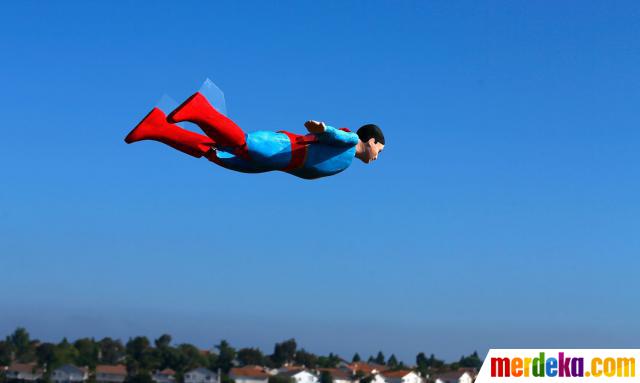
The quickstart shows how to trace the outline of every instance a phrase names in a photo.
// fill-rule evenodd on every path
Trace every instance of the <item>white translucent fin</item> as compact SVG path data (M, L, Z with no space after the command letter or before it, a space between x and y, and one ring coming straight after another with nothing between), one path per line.
M167 115L169 114L180 105L171 97L165 93L158 100L155 104L155 108L156 107L163 111ZM182 122L177 124L177 125L182 127L186 129L188 128L188 123Z
M168 115L170 113L179 105L175 100L165 93L160 98L155 104L155 106L162 110L164 113Z
M200 88L199 92L206 97L210 104L214 106L218 111L226 116L227 112L225 98L224 94L220 88L211 80L207 77L206 79Z

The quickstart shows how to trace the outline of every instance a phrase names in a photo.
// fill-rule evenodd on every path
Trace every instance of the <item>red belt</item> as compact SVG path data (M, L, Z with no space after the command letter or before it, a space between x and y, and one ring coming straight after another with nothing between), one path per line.
M278 133L282 133L288 136L291 144L291 152L292 154L290 162L282 171L288 171L300 168L303 166L306 160L308 151L308 145L319 141L318 140L317 136L313 134L301 135L292 133L285 131L278 131ZM340 128L339 130L350 132L349 128Z
M300 135L292 133L285 131L279 131L279 133L282 133L288 136L291 144L291 159L288 165L282 170L285 171L289 171L300 168L304 165L307 156L308 146L310 144L317 141L317 137L313 134L305 135Z

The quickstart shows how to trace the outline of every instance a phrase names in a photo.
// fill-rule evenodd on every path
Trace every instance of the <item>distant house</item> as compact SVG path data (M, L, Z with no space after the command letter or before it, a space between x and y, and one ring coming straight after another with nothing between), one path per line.
M88 380L88 369L79 367L72 365L68 364L60 367L54 370L51 375L51 380L55 383L75 383L84 382Z
M298 372L306 369L305 368L305 367L301 365L285 365L274 370L277 372L274 374L278 375L283 374L288 374L294 372Z
M200 367L193 370L187 372L184 376L184 383L217 383L218 379L217 374L213 372L208 369Z
M157 383L174 383L175 381L175 376L176 372L171 369L167 368L163 370L155 372L152 377L152 380Z
M36 381L42 377L44 372L40 367L39 369L35 363L20 364L22 363L14 363L6 368L5 373L5 377L9 380Z
M424 383L423 378L415 372L408 370L397 370L395 371L385 371L378 373L374 375L373 383Z
M319 378L315 375L305 369L290 369L286 371L279 372L278 375L287 377L292 379L296 383L319 383Z
M433 379L435 383L473 383L473 377L469 371L463 370L458 371L448 372L446 373L435 375Z
M343 368L320 368L317 370L321 373L325 372L330 374L332 379L333 383L353 383L355 379L351 370Z
M457 371L462 372L468 372L471 377L474 381L477 376L478 372L477 368L469 367L461 367L457 369Z
M359 373L365 376L373 375L379 373L388 369L386 366L373 363L355 362L348 365L348 368L355 374Z
M235 381L235 383L268 383L269 373L265 371L263 367L257 366L247 366L243 367L239 367L233 368L229 371L229 377Z
M123 383L127 376L127 371L126 366L120 364L118 365L97 365L95 371L96 371L95 378L97 383Z

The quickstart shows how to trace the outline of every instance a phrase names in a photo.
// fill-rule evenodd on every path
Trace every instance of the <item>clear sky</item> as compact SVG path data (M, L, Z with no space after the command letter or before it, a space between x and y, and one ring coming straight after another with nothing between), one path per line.
M311 352L368 355L381 350L410 362L420 350L451 360L477 349L481 354L491 347L617 347L638 345L640 241L640 116L640 3L636 1L448 1L60 2L22 1L3 4L0 37L1 186L0 191L0 335L25 325L35 337L56 341L62 338L174 334L174 340L210 347L224 337L237 347L257 346L270 353L274 342L292 337ZM308 182L283 173L248 175L228 171L153 142L124 145L123 138L165 92L180 101L193 93L207 76L225 91L229 115L248 131L261 129L303 132L305 119L354 128L373 121L384 129L388 146L374 165L355 164L337 176Z

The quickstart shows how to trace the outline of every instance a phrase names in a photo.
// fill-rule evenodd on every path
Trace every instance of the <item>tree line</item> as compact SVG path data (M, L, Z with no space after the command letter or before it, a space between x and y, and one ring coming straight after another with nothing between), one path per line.
M171 335L163 334L152 342L145 336L139 336L128 339L125 344L121 340L108 337L98 340L91 338L81 338L71 342L65 337L59 343L43 342L33 339L25 328L18 328L0 343L0 365L8 366L12 363L36 363L39 367L46 368L45 381L53 369L65 364L88 367L93 371L98 364L114 365L119 364L126 365L130 383L150 383L150 373L167 368L173 369L179 382L185 372L198 367L205 367L223 373L223 382L229 381L227 374L233 366L257 365L275 368L285 365L303 365L308 368L336 368L343 359L333 353L326 355L317 355L297 346L295 338L276 343L272 354L264 354L259 348L234 348L226 340L222 340L209 351L205 352L188 343L173 345ZM422 351L416 357L414 368L425 376L430 373L454 370L461 367L480 368L482 362L477 353L461 357L459 361L448 364L431 354L428 358ZM381 350L376 356L370 356L366 362L385 366L389 369L404 369L409 368L393 354L387 358ZM361 356L357 353L351 358L351 362L362 362Z

